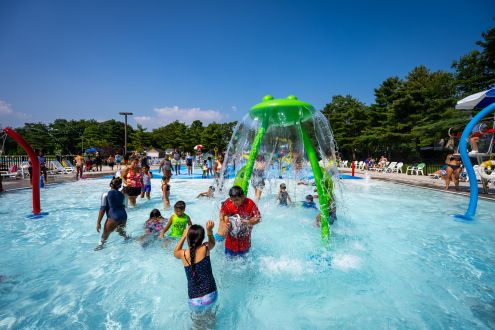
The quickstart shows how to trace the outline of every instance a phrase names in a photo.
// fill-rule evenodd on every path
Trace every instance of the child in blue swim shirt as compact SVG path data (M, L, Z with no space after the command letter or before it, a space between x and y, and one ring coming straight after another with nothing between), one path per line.
M315 203L312 195L307 195L305 199L306 200L302 202L302 206L305 208L312 208L317 209L316 203Z

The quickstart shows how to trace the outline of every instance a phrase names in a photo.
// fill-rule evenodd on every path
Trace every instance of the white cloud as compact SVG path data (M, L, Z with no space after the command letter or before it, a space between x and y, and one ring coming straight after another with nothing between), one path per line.
M233 105L235 106L232 106L231 108L233 112L237 112L238 109L237 106Z
M149 128L156 128L177 120L190 125L194 120L199 120L206 124L213 122L218 122L223 120L226 117L217 110L203 110L199 108L180 108L177 106L172 107L154 108L155 116L134 116L133 119L144 127Z
M0 115L9 115L14 113L13 109L12 109L11 105L6 102L2 100L0 100Z
M21 125L23 121L27 118L27 114L19 112L14 111L13 107L8 103L5 101L0 99L0 117L1 121L0 123L0 127L4 127L9 126L15 127Z

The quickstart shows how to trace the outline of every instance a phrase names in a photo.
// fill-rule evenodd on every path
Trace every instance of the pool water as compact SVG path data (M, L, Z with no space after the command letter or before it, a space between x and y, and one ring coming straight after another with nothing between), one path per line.
M454 220L452 214L463 213L468 202L467 197L383 182L359 180L344 180L340 183L338 221L331 227L332 241L328 249L321 244L319 229L314 226L315 212L297 207L284 208L275 205L276 189L267 189L259 205L264 221L253 228L252 250L248 258L226 259L221 242L212 252L212 264L219 292L215 323L209 322L208 326L221 329L382 328L495 328L495 202L479 201L477 219L469 223ZM93 251L101 236L95 230L101 192L107 191L108 180L85 180L78 182L48 187L42 191L42 207L50 216L40 220L27 220L24 216L30 212L31 196L29 190L0 195L0 328L145 329L188 329L194 324L187 303L187 285L183 265L172 256L173 244L163 248L163 243L155 242L144 248L135 239L125 242L115 233L111 234L107 247L101 251ZM198 200L195 195L206 190L212 180L172 180L171 203L183 198L187 204L186 212L195 223L203 224L210 218L217 222L220 198ZM159 178L152 181L152 200L138 201L138 208L128 210L128 232L135 238L142 236L144 222L153 208L161 208L163 216L170 216L170 211L163 211ZM288 187L292 200L301 201L314 187L293 185Z

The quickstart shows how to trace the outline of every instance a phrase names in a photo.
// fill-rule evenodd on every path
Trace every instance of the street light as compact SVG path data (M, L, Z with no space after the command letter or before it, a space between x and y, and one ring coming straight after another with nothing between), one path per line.
M124 151L124 155L127 154L127 116L129 115L133 115L133 113L129 112L119 112L120 115L124 115L125 117L125 138Z

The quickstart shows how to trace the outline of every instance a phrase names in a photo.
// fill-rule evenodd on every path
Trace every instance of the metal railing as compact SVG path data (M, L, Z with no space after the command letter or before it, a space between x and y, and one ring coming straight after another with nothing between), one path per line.
M8 169L12 167L13 165L17 165L18 168L22 167L22 165L27 163L30 157L26 155L0 155L0 161L1 167ZM45 155L46 162L49 169L52 169L51 162L49 161L55 160L69 159L71 162L75 156L73 155L65 155L61 156L49 155Z

